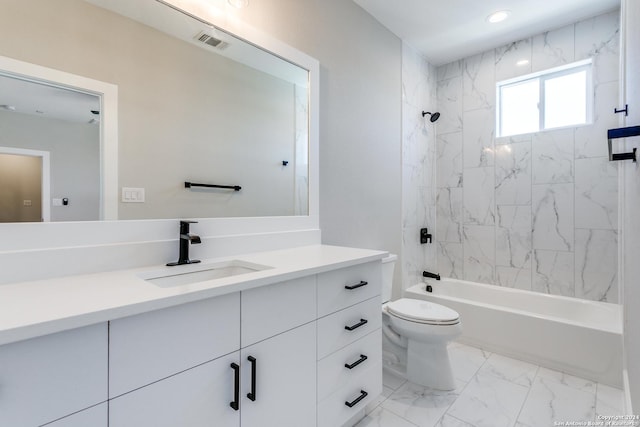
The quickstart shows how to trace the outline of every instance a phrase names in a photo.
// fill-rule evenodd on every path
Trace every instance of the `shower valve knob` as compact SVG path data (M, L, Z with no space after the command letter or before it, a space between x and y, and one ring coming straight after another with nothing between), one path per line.
M421 244L432 243L432 234L429 234L427 228L424 228L420 229L420 242Z

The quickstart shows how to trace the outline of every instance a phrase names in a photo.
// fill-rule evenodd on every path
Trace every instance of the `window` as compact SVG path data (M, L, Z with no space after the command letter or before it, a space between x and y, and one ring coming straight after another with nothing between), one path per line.
M593 92L591 76L591 60L587 60L565 66L504 81L497 84L497 95L498 103L497 122L498 136L508 136L536 132L549 129L587 124L591 122Z

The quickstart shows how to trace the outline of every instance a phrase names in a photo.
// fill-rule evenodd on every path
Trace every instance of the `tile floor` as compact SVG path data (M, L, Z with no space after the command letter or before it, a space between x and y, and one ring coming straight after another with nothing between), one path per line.
M595 421L598 415L623 415L623 392L618 389L562 373L458 343L451 343L449 350L457 386L456 390L448 392L438 391L413 384L397 377L385 370L383 375L384 389L383 395L367 407L367 414L355 427L545 427L560 421Z

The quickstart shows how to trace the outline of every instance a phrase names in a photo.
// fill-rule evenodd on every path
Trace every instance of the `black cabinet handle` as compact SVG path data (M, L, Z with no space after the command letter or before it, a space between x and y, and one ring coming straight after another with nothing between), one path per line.
M368 359L366 355L363 355L361 354L359 359L351 364L345 364L344 366L349 369L353 369L354 368L360 364Z
M345 285L345 289L350 290L356 289L367 285L369 283L365 281L360 281L358 284L354 285Z
M251 390L247 395L247 396L251 401L255 401L256 399L256 358L252 356L248 356L248 358L247 358L251 364Z
M345 405L349 407L350 408L354 406L360 402L362 400L368 396L368 394L366 391L362 390L361 391L361 395L351 402L347 401L345 401Z
M237 411L239 410L239 400L240 378L240 369L239 365L235 363L231 363L230 366L234 371L234 400L229 404L233 409Z
M360 322L354 325L350 326L345 326L345 329L349 331L352 331L368 323L369 322L365 319L361 319Z

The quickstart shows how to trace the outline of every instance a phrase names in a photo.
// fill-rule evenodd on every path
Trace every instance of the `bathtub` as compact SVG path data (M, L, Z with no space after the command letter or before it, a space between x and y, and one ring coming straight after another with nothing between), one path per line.
M454 279L444 278L440 281L432 280L411 287L405 291L405 297L430 301L447 306L457 311L461 317L463 331L460 342L530 362L545 367L622 389L623 350L621 305L597 302L482 284ZM431 294L425 290L427 283L432 286Z

